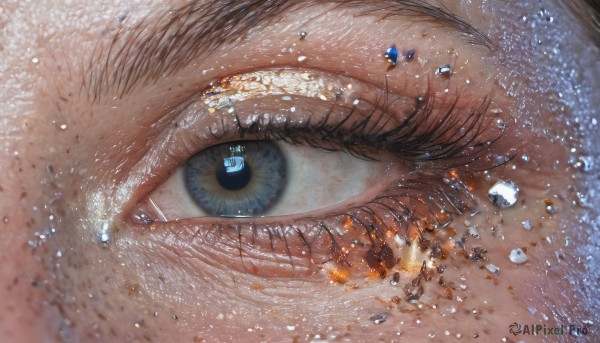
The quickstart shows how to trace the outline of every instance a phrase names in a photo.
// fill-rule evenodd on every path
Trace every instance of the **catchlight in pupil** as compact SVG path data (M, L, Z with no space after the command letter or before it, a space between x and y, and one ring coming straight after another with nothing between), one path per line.
M287 183L286 161L282 153L275 143L267 141L239 141L210 147L195 155L187 161L184 167L185 185L190 195L197 205L210 215L221 216L238 216L243 217L261 215L277 204L279 198Z
M220 185L224 188L228 190L234 191L242 189L247 186L251 179L252 175L250 166L244 162L244 158L239 156L234 156L232 157L228 157L223 160L223 164L216 170L216 177Z

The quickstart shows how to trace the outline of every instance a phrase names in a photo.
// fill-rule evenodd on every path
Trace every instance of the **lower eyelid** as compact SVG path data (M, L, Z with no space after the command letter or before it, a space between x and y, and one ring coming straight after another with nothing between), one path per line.
M154 223L142 230L142 240L147 239L172 251L182 258L190 258L192 263L223 264L223 268L270 278L309 276L320 271L326 272L332 268L342 268L351 270L351 277L360 277L371 274L375 277L397 270L413 272L421 267L422 261L432 257L443 258L446 253L441 247L452 235L452 230L441 229L455 215L474 209L476 205L463 183L455 179L429 175L420 175L412 179L391 183L387 191L361 206L357 206L337 214L333 213L321 218L308 218L287 222L283 221L254 223L239 219L221 219L217 218L197 219L166 223ZM426 247L418 237L428 237ZM390 250L393 255L382 253Z

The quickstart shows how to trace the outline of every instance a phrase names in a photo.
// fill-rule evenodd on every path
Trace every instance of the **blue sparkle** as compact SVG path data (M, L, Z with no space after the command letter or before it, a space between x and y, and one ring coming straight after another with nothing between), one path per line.
M395 45L392 45L389 49L388 48L384 54L384 57L387 58L387 59L392 66L394 66L397 64L398 58L398 53L397 49Z

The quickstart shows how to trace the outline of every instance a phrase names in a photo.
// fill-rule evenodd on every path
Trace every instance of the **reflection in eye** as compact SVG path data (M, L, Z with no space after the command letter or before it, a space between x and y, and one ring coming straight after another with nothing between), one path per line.
M171 179L184 180L197 205L213 217L201 218L183 204L181 192L167 191L154 192L150 197L167 222L153 222L153 228L186 236L194 251L203 255L221 255L230 250L232 242L237 242L240 257L244 256L239 268L246 269L244 261L253 260L253 265L264 264L268 255L271 260L270 271L283 268L286 260L295 265L298 259L307 258L314 265L332 262L339 267L355 265L361 260L381 278L397 267L420 270L424 260L419 251L428 251L428 258L446 258L451 247L444 243L452 236L452 232L440 230L451 218L476 206L464 181L470 169L480 170L492 167L496 160L491 154L481 157L481 150L494 151L494 143L501 134L488 124L494 119L486 116L490 99L484 97L459 107L456 100L437 102L431 91L416 99L397 97L371 86L323 86L324 92L312 87L305 71L297 80L286 75L281 86L270 88L278 74L242 76L235 79L245 81L235 90L232 78L213 87L201 96L205 105L196 103L179 121L193 124L198 129L189 129L190 124L178 125L171 137L188 137L182 141L172 140L172 146L205 146L185 165L186 176ZM291 218L286 211L275 211L278 202L289 195L293 198L310 189L319 194L333 194L306 179L296 179L288 173L286 187L284 167L271 142L252 143L241 141L219 145L215 144L249 138L254 140L284 142L295 148L302 146L308 151L331 151L364 164L357 168L330 168L322 180L351 178L357 174L367 176L360 187L339 187L354 189L334 206L321 205L309 198L304 200L318 205ZM248 219L218 218L213 216L248 216L261 214L269 217ZM313 159L313 168L332 159L322 156ZM180 155L172 151L173 158L189 157L183 149ZM238 263L234 259L223 262L232 268ZM283 106L289 107L288 101L293 101L293 111L282 110ZM292 174L296 168L288 164L287 171ZM355 93L339 91L342 87ZM202 242L212 241L210 248ZM269 86L261 89L266 79Z
M210 216L233 217L248 217L257 216L272 217L303 214L319 211L359 196L379 182L374 176L381 177L388 163L360 159L346 153L320 149L270 140L235 141L208 147L193 156L182 167L151 195L152 201L160 210L166 221Z
M254 142L242 142L228 143L207 148L194 156L185 164L185 182L188 191L197 204L210 215L223 216L248 216L259 215L270 209L279 198L286 184L286 162L284 156L272 142L256 141Z

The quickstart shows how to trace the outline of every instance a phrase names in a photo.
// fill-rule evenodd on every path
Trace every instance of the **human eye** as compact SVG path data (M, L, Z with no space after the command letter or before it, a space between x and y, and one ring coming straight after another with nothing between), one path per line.
M481 153L484 147L490 151L502 132L491 126L488 94L460 105L458 96L439 98L428 86L420 96L407 96L345 76L307 69L287 68L232 75L212 82L177 109L157 149L147 156L157 162L156 177L147 182L151 191L142 194L132 209L129 221L147 232L173 235L167 241L178 240L177 247L203 259L212 259L231 269L255 274L273 277L324 272L335 282L346 282L349 278L371 274L383 278L399 270L419 270L423 262L449 253L440 247L446 237L431 235L432 252L422 253L422 235L445 227L454 217L477 207L464 180L475 170L489 168L497 162Z

